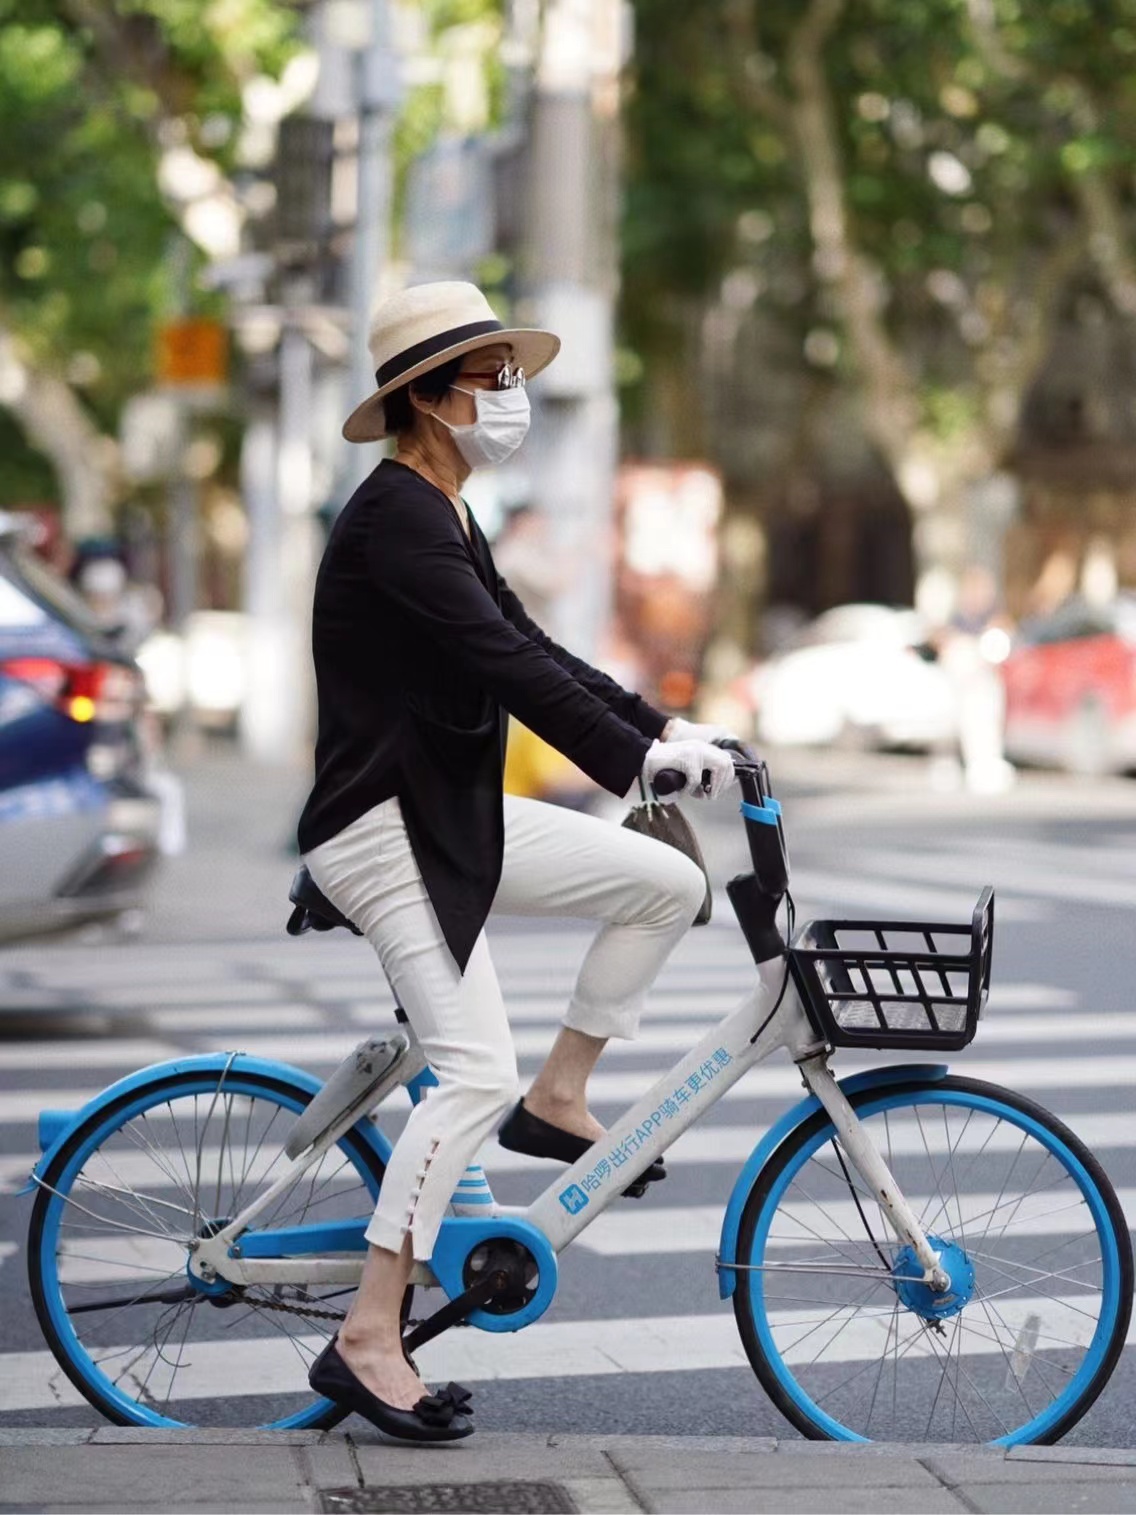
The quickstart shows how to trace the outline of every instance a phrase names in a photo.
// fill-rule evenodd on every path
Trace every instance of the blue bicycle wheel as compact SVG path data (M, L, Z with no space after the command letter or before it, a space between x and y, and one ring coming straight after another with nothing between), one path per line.
M44 1177L33 1212L27 1253L31 1294L46 1340L69 1382L113 1423L156 1426L262 1426L272 1429L327 1428L343 1414L307 1386L307 1368L332 1334L351 1289L332 1285L310 1290L291 1285L203 1293L189 1285L186 1269L190 1241L213 1233L287 1169L284 1148L291 1126L312 1096L286 1080L240 1070L238 1062L230 1070L176 1073L135 1090L93 1116L72 1134ZM367 1143L350 1131L257 1219L264 1228L370 1215L383 1178L383 1163Z
M922 1269L896 1240L822 1110L792 1131L757 1177L740 1224L734 1309L748 1357L771 1400L805 1436L815 1439L1019 1444L1055 1442L1084 1415L1108 1381L1126 1341L1133 1294L1132 1244L1120 1204L1101 1167L1080 1141L1055 1117L1025 1097L967 1078L867 1089L852 1102L951 1275L951 1290L935 1295L920 1282Z

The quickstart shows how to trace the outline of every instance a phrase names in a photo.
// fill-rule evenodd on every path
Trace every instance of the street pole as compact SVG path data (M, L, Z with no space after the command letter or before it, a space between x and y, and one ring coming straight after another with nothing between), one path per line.
M374 367L366 341L377 279L389 256L389 228L392 179L391 158L392 127L401 93L398 61L391 48L388 0L358 0L358 26L352 35L328 38L328 45L349 51L334 77L350 78L358 124L355 226L350 268L349 293L351 316L349 382L345 415L375 388ZM335 489L337 510L373 468L377 460L374 446L343 442ZM313 100L313 110L343 115L343 99L326 94Z
M618 448L618 408L614 385L614 307L618 284L617 228L618 77L622 61L620 0L548 0L534 83L525 227L521 263L522 287L521 320L553 329L564 342L557 360L532 388L534 421L531 463L533 501L545 519L557 557L569 567L570 583L555 602L554 629L560 639L584 657L594 657L610 616L612 592L611 529Z

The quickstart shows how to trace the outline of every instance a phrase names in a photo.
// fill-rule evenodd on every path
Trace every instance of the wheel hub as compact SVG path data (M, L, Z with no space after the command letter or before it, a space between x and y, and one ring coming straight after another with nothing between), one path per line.
M195 1257L196 1243L192 1243L186 1265L187 1278L191 1286L217 1307L224 1307L236 1302L237 1295L231 1282L215 1276L211 1277L195 1272L192 1265ZM209 1239L215 1236L230 1223L230 1218L223 1217L204 1222L196 1234L198 1238Z
M950 1279L948 1290L936 1292L921 1280L922 1267L911 1245L903 1247L897 1255L892 1269L898 1298L910 1310L925 1320L938 1321L957 1315L968 1303L974 1295L975 1275L974 1266L968 1255L955 1243L928 1235L928 1244L939 1256L939 1265Z

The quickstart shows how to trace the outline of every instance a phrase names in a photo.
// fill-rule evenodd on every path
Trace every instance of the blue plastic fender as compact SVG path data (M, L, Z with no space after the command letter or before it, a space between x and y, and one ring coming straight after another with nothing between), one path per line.
M181 1058L153 1064L129 1074L106 1088L76 1111L46 1110L40 1114L38 1133L43 1153L28 1180L16 1193L29 1194L38 1187L37 1181L47 1170L69 1136L80 1124L124 1095L136 1092L150 1084L160 1082L175 1074L220 1071L228 1066L234 1071L259 1074L291 1085L297 1090L314 1095L322 1088L322 1081L314 1075L294 1066L240 1053L221 1052ZM384 1164L390 1159L391 1145L372 1122L362 1118L353 1129L355 1135L365 1143Z
M794 1129L822 1108L818 1099L810 1094L784 1114L768 1131L747 1160L735 1184L725 1213L718 1252L720 1297L726 1299L734 1294L737 1275L732 1267L724 1266L737 1262L737 1242L743 1208L759 1172L777 1149ZM939 1064L898 1065L865 1071L837 1081L839 1086L848 1098L865 1090L913 1081L939 1082L949 1073L948 1065Z

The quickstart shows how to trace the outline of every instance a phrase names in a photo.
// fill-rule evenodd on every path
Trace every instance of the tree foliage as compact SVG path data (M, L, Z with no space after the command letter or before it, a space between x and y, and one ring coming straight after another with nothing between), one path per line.
M296 16L288 6L264 0L0 0L0 333L18 344L21 362L76 389L97 426L109 430L125 397L151 382L153 322L170 307L172 271L166 252L177 221L159 186L158 166L163 150L179 142L231 172L238 147L242 84L258 72L276 73L296 44Z
M1095 282L1122 315L1136 312L1136 272L1131 255L1132 171L1136 155L1136 0L1061 0L1039 7L1003 0L636 0L636 62L627 118L629 175L624 246L624 328L650 363L683 354L671 312L675 290L711 306L738 270L748 271L758 307L795 333L799 359L859 388L869 432L900 474L915 445L971 453L961 472L995 466L1011 441L1024 389L1035 375L1062 301L1077 280Z

